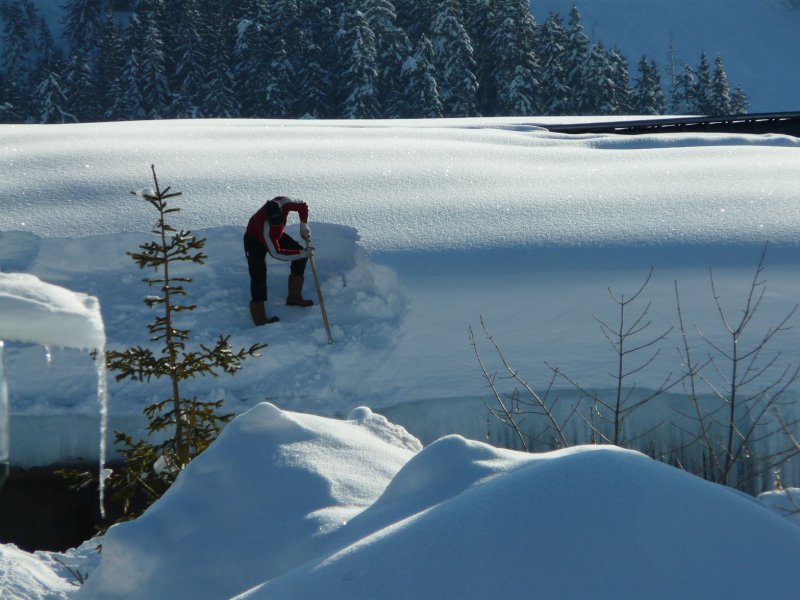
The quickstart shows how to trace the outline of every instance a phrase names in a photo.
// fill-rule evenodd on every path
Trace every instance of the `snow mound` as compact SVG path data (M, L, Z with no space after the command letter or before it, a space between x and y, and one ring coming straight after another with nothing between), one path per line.
M138 520L112 527L104 538L100 564L75 598L226 598L238 594L243 598L501 598L520 597L597 598L778 597L800 551L800 530L750 497L702 480L636 452L608 446L583 446L537 455L499 449L455 435L444 437L415 454L419 442L366 407L358 407L346 421L285 411L263 402L234 420L207 451L187 467L170 490Z
M759 494L758 500L761 504L794 523L800 526L800 488L788 488L780 490L775 490Z
M98 300L94 297L43 282L33 275L22 273L0 273L0 339L84 349L102 349L105 345L105 334Z
M422 450L422 445L418 439L407 432L405 428L390 422L386 417L375 413L369 408L361 406L353 410L348 417L348 420L352 421L365 428L381 439L388 443L397 445L402 448L415 452Z
M23 551L11 544L0 544L0 590L3 598L33 600L65 600L69 598L69 594L75 591L75 587L60 577L43 561L41 556Z
M104 537L101 566L80 591L79 598L225 598L300 565L324 552L329 535L376 499L400 467L413 455L407 447L415 445L409 435L394 425L394 436L385 435L390 429L362 410L358 414L359 420L342 421L282 411L270 403L260 403L230 423L213 445L185 469L170 490L139 519L112 527Z
M749 598L779 596L787 583L782 576L764 578L765 573L790 573L800 546L800 532L749 498L654 461L638 453L610 447L582 447L536 456L510 457L508 452L453 437L434 444L413 458L390 485L384 500L415 502L420 496L439 497L435 503L417 510L332 555L299 568L244 594L240 598L515 598ZM394 495L395 482L410 493ZM417 486L412 483L417 473L427 481Z

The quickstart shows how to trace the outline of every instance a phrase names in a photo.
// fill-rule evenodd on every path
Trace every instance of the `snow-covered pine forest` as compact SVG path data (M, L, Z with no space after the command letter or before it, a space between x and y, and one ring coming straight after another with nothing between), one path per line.
M442 0L421 3L414 0L361 0L344 3L333 0L225 0L138 0L131 2L100 0L66 0L60 20L61 31L53 31L31 0L0 0L0 123L55 123L179 118L419 118L528 115L723 114L746 112L749 98L739 84L729 84L722 56L699 53L694 64L666 65L647 55L633 57L590 37L575 6L565 15L553 12L540 23L534 19L528 1Z

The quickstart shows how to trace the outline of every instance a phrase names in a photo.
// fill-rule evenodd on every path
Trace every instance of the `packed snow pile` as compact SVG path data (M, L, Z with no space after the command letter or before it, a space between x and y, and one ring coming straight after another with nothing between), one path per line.
M331 420L316 416L285 412L268 403L260 404L232 422L213 445L189 465L161 500L135 521L115 526L104 536L101 567L93 573L79 597L176 598L226 598L293 569L316 556L324 555L353 539L341 529L380 496L387 484L422 445L409 434L363 407L348 421Z
M0 273L0 340L36 343L46 346L56 346L94 350L102 350L105 345L105 331L99 304L96 298L44 282L32 275L24 273Z
M89 579L74 595L63 595L64 583L52 583L52 598L100 599L107 598L247 598L555 598L735 598L780 597L790 585L800 545L800 529L747 496L700 479L636 453L609 446L585 446L537 455L504 450L458 436L447 436L423 449L409 434L363 407L345 421L284 411L262 403L235 419L215 443L183 472L174 486L138 520L112 527L103 539L98 566L87 545L60 559ZM44 571L55 568L51 555L23 555L5 571L11 583L32 572L26 562L35 559ZM49 597L37 592L27 599ZM68 577L54 569L52 576Z

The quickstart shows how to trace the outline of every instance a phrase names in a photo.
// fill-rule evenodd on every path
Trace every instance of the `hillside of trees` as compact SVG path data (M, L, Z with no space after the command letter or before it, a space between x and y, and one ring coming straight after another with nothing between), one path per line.
M726 114L747 112L748 100L742 88L730 89L721 57L698 56L698 63L660 66L647 56L636 57L634 71L619 49L606 47L585 33L578 7L565 16L551 13L545 22L536 23L527 0L147 0L63 0L63 31L53 33L30 0L0 0L0 123L52 123L179 118L422 118L478 116L672 114Z

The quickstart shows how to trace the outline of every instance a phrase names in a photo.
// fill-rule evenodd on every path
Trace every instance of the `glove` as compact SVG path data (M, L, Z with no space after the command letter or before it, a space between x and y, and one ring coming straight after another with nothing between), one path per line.
M310 242L311 237L311 233L309 227L307 223L300 223L300 235L305 242Z

